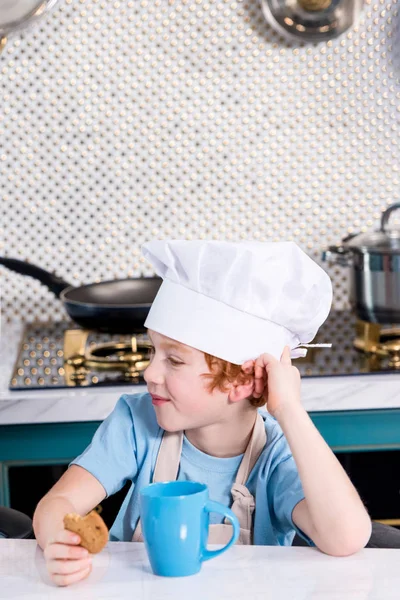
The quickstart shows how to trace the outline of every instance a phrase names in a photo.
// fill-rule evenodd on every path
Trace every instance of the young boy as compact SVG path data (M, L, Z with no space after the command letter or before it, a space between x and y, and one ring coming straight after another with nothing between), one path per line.
M305 353L300 347L311 341L329 313L332 296L331 283L326 273L293 243L155 241L144 245L144 253L164 280L147 318L146 324L154 351L145 375L149 393L122 396L113 411L98 429L91 444L40 502L34 516L34 529L39 544L44 550L49 573L56 584L67 585L88 576L91 568L87 551L78 546L80 538L62 528L65 513L74 512L84 515L130 480L132 484L110 533L110 539L142 541L138 500L139 489L153 481L180 479L196 480L208 484L211 498L231 507L238 517L241 528L239 543L275 545L291 545L295 531L324 552L337 556L349 555L364 547L370 538L371 522L358 494L337 460L314 426L300 402L300 376L290 359ZM229 527L212 515L208 542L224 542L230 535ZM259 410L266 402L268 411Z

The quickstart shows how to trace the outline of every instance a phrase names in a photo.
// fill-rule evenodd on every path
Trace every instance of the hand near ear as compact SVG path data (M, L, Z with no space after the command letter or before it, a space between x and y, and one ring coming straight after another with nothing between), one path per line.
M290 355L290 348L286 346L279 361L274 357L268 353L263 354L254 361L247 361L242 366L243 372L254 374L254 389L252 395L257 398L262 396L268 386L268 395L267 408L270 414L277 417L278 413L293 402L300 403L300 374L297 368L292 366Z

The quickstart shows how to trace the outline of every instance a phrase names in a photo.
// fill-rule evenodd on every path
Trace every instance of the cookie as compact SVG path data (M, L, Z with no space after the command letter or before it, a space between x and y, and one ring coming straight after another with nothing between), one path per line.
M81 545L85 548L92 554L100 552L106 544L108 540L108 529L100 515L96 511L92 511L84 517L74 513L69 513L64 516L64 527L69 530L77 534L81 537Z

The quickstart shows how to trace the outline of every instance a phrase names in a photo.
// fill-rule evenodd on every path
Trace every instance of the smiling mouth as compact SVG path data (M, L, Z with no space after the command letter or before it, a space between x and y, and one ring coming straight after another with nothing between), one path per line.
M169 402L171 401L169 399L158 396L151 394L152 400L152 404L155 406L160 406Z

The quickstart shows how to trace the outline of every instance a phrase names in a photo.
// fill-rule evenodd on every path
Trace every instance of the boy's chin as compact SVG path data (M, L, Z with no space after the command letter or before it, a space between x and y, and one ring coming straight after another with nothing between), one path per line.
M200 426L197 424L192 422L181 420L179 422L170 418L166 418L161 415L157 415L157 422L161 429L171 433L179 432L197 428Z
M164 418L161 416L157 415L157 422L161 429L171 433L182 431L182 426L175 422L174 422L170 419Z

